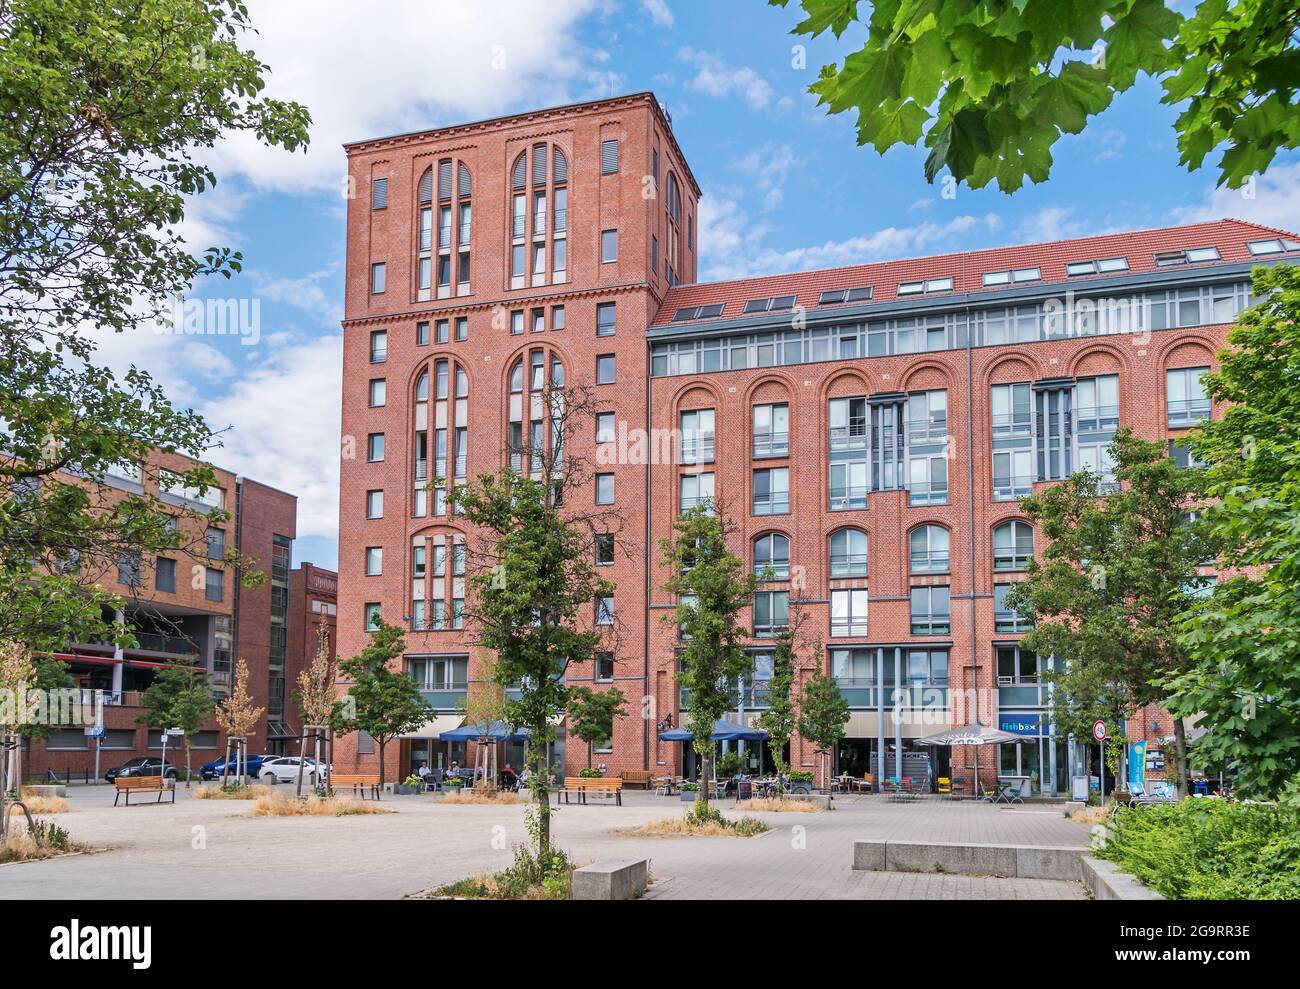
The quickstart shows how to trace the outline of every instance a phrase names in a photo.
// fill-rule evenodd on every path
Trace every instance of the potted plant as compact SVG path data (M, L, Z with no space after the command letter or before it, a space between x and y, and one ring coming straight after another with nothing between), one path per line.
M682 783L680 787L680 800L684 802L694 802L697 798L699 787L698 783L686 781Z
M458 793L460 789L464 786L464 780L457 776L447 776L443 782L443 788L445 793Z
M787 777L785 791L789 794L811 794L813 790L814 777L812 772L795 770L790 772Z
M585 768L579 771L579 777L593 779L603 778L604 774L603 770L600 768L591 767L593 768Z
M412 773L401 783L396 788L397 793L406 795L417 794L421 792L423 788L423 781L418 774Z

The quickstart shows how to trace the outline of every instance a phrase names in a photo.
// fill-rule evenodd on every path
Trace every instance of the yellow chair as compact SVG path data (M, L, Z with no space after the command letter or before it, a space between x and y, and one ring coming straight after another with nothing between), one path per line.
M952 794L951 782L949 778L945 777L939 777L937 781L937 790L938 794Z

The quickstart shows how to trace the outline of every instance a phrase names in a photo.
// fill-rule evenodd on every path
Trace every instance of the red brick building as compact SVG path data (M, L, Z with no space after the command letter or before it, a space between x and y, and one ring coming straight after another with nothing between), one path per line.
M436 739L481 669L463 622L465 527L427 477L460 479L502 467L513 446L545 429L532 398L548 376L590 385L602 411L577 453L604 465L578 504L614 505L648 551L608 563L620 636L612 664L570 669L569 682L618 685L632 703L596 760L618 769L681 770L682 746L658 740L658 725L680 722L676 632L656 547L679 511L700 500L719 505L739 525L735 550L776 580L764 583L752 607L756 678L738 686L736 720L750 720L763 705L772 638L795 605L854 710L834 763L857 774L924 764L937 775L970 776L975 749L927 750L911 741L950 723L995 723L1024 737L1022 743L979 750L980 765L1061 791L1087 758L1085 746L1053 735L1039 659L1018 650L1023 625L1003 604L1004 588L1020 577L1038 537L1019 515L1016 499L1085 465L1106 475L1105 447L1119 424L1170 442L1210 410L1199 381L1248 295L1249 267L1297 256L1295 236L1236 220L712 284L695 284L698 188L659 104L647 93L351 145L344 358L339 653L358 652L374 611L408 627L406 665L443 716L390 753L389 779L419 759L465 762L464 752ZM375 765L369 740L348 737L335 748L338 765ZM1171 731L1167 718L1144 716L1131 735L1158 741ZM796 737L793 764L812 767L814 751ZM586 745L563 746L569 766L586 765ZM892 712L895 689L908 699L899 718Z
M213 697L224 697L232 687L235 662L242 658L249 666L249 693L266 712L248 746L251 752L281 752L300 729L291 691L298 672L314 653L314 613L308 614L314 600L332 600L332 573L306 565L291 574L292 545L296 535L296 497L216 467L217 485L201 497L195 491L159 489L157 469L126 471L105 478L107 486L127 492L146 493L175 508L185 550L146 559L123 560L116 573L102 574L99 583L124 599L120 617L132 629L138 645L123 650L112 643L71 643L59 656L82 691L102 691L104 735L96 740L82 726L63 728L31 742L24 757L25 773L78 777L95 771L97 754L100 773L137 756L161 756L161 733L137 723L144 711L140 697L160 668L194 662L208 671ZM225 736L212 719L193 740L194 767L225 755ZM242 586L241 573L222 558L233 548L266 576L260 587ZM186 458L160 454L152 468L182 472L193 466ZM203 517L215 507L229 514L227 520L216 526ZM290 583L302 572L311 583L294 594ZM168 759L182 765L183 757L169 740ZM310 626L313 630L306 636L292 632Z

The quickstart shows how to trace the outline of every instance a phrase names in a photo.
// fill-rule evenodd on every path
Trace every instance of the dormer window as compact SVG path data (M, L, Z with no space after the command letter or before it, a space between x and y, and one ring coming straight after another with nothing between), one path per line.
M1221 259L1217 247L1201 247L1181 250L1157 252L1152 255L1157 267L1167 267L1200 262L1215 261Z
M1041 280L1041 270L1037 267L1028 267L984 273L982 278L984 287L995 287Z
M898 283L897 293L899 296L910 295L927 294L952 291L954 287L954 279L949 277L921 280Z
M1251 256L1259 256L1300 250L1300 241L1279 238L1247 242L1246 246Z
M1074 277L1129 270L1129 264L1125 256L1107 258L1084 261L1068 262L1065 267L1067 276Z
M745 304L743 312L748 314L788 310L794 307L796 300L796 295L794 295L754 299L748 300Z
M851 288L827 290L820 293L818 304L823 305L843 304L849 302L868 301L873 298L873 286L863 286Z

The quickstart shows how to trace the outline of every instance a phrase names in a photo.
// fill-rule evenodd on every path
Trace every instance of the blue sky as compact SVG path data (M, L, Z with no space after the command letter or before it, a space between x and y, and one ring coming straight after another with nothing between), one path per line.
M1157 105L1158 86L1143 80L1079 136L1058 142L1052 179L1012 195L959 187L952 199L922 177L923 150L897 149L883 157L856 146L851 114L828 117L805 91L821 66L858 47L860 36L809 40L788 34L800 12L769 7L763 0L436 0L402 0L376 5L339 0L249 0L259 35L247 41L271 67L268 92L305 103L315 116L312 148L296 155L265 149L242 135L210 151L219 186L194 201L180 231L197 251L218 243L242 251L245 271L235 279L196 287L195 295L257 303L260 317L253 337L136 335L103 341L106 359L116 367L135 362L163 380L175 402L196 408L224 433L213 462L299 495L299 535L294 558L333 567L336 555L342 272L344 234L342 142L632 91L653 90L672 113L675 133L703 189L700 216L701 277L713 280L1232 216L1300 229L1300 155L1281 157L1247 194L1214 189L1215 171L1180 169L1171 126L1176 111ZM806 45L805 68L795 68L795 45Z

